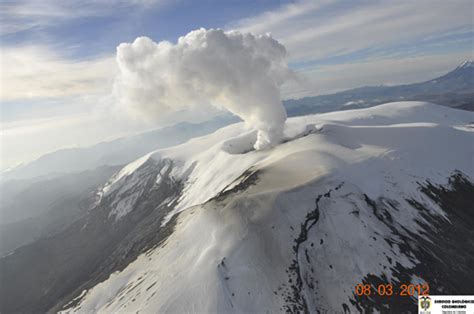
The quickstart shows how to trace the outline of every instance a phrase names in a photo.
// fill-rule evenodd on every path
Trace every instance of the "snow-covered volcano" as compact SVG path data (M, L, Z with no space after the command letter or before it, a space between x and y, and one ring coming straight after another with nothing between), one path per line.
M356 284L429 284L431 294L466 294L474 291L473 213L474 177L474 114L423 102L398 102L365 109L292 118L287 121L284 142L273 149L258 151L252 150L257 134L242 123L229 126L176 147L153 152L128 165L112 177L98 193L96 207L90 211L90 217L80 222L73 231L96 242L97 250L106 250L107 254L90 253L93 263L84 263L91 271L76 278L63 292L54 309L68 312L213 313L354 312L370 309L395 312L416 310L415 297L356 296L354 291ZM115 240L101 241L105 233ZM63 276L67 279L74 269L68 269ZM117 230L128 235L115 236Z

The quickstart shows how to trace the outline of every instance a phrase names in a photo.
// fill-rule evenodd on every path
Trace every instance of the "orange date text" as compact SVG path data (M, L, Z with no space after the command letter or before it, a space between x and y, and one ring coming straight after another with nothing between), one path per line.
M387 284L380 284L376 286L369 284L361 284L356 284L354 292L356 296L394 296L406 296L429 295L429 285L425 283L423 284L404 284L394 285L389 283Z

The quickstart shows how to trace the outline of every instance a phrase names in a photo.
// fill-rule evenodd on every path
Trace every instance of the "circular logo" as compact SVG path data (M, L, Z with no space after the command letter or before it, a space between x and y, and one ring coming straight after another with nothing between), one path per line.
M419 299L419 306L422 310L426 311L430 309L431 305L431 301L430 297L426 296L420 296Z

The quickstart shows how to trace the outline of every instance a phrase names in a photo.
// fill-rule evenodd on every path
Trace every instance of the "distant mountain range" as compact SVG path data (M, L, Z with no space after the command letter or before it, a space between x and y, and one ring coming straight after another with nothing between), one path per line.
M370 107L384 103L403 100L424 101L430 102L454 108L474 111L474 61L465 61L455 69L440 77L424 82L404 85L390 86L376 86L362 87L328 95L323 95L292 100L288 100L284 102L286 108L289 116L298 116L307 114L328 112L338 110L344 110Z
M222 116L199 124L184 122L168 127L146 132L136 135L99 143L95 145L87 147L71 148L63 149L50 153L46 154L35 160L18 166L1 174L2 181L31 179L35 178L39 180L49 179L60 176L64 174L77 173L84 171L91 170L103 166L109 166L122 165L128 163L152 150L177 145L185 142L191 138L208 134L224 126L239 120L231 116Z

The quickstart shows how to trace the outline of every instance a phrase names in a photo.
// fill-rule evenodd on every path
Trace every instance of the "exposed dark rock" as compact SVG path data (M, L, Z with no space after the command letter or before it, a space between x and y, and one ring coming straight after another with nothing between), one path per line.
M236 193L244 191L250 186L256 184L258 180L259 175L261 174L261 170L254 170L251 168L249 168L240 176L236 179L229 185L224 188L219 194L210 200L211 201L215 200L216 201L223 201L229 196ZM235 186L229 189L229 187L235 184ZM239 182L236 184L234 183Z
M303 279L305 280L310 289L315 287L312 282L312 278L307 278L302 275L300 268L300 262L299 258L300 252L300 247L304 242L308 240L308 234L311 228L318 222L320 213L320 202L322 198L329 198L333 189L331 189L328 192L318 195L315 200L315 208L307 214L305 220L301 225L298 237L294 240L295 244L293 247L295 258L288 269L289 279L289 283L292 283L294 278L296 282L290 286L284 295L285 303L284 308L287 313L309 313L307 302L303 294ZM305 251L306 260L309 265L310 263L310 259L306 249ZM340 183L334 190L339 190L344 183Z
M461 172L456 172L450 177L448 186L437 186L428 181L419 184L422 192L438 204L441 209L447 214L447 219L440 216L432 214L433 210L413 199L407 200L410 205L419 211L425 221L418 220L417 222L424 231L422 235L402 227L403 233L397 230L392 221L385 220L385 215L376 216L390 227L394 235L398 236L403 241L398 244L403 253L411 255L419 261L414 268L405 268L397 261L392 269L395 280L389 282L385 276L368 275L361 281L365 284L371 284L374 290L380 284L386 284L391 283L398 293L402 284L408 284L412 282L412 276L421 277L429 286L429 293L435 295L461 295L472 294L474 290L474 235L474 185ZM413 313L417 311L416 299L406 296L394 295L390 297L373 295L369 298L365 296L358 297L354 294L351 303L363 312L376 310L382 313ZM374 211L382 213L389 210L383 202L377 202L366 198L367 203L374 207ZM392 261L388 256L387 258L392 265Z

